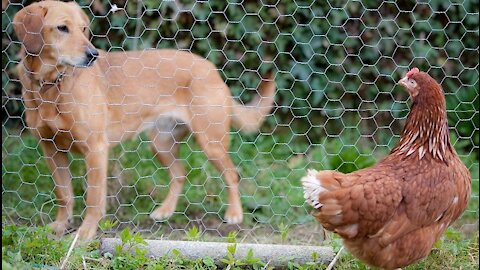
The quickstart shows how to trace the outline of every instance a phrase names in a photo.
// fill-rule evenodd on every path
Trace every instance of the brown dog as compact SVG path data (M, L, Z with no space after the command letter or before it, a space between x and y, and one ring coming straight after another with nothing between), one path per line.
M77 4L52 1L46 1L29 5L18 12L13 20L15 33L24 46L26 53L18 67L26 110L26 121L32 132L40 139L42 148L55 182L55 193L60 205L55 221L50 226L59 234L63 234L72 216L73 196L67 153L71 151L83 154L86 160L87 172L87 183L86 214L78 233L81 238L89 239L95 236L98 224L105 212L108 148L148 128L152 143L152 148L158 160L167 167L172 180L170 190L163 204L150 215L155 219L168 218L174 211L186 177L185 171L178 158L179 142L188 130L192 132L208 158L224 178L229 189L229 198L225 218L227 223L240 223L243 216L238 187L239 178L235 167L227 153L230 125L245 131L256 131L272 107L275 85L271 76L260 85L261 98L256 98L246 107L233 100L227 86L212 63L191 53L172 50L154 50L108 53L96 50L89 40L88 32L89 19Z

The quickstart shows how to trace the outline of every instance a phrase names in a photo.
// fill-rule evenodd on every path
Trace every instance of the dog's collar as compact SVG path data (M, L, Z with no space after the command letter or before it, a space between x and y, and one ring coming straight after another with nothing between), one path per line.
M25 70L27 75L30 79L32 82L37 81L40 87L40 88L39 92L42 93L46 91L55 86L59 87L58 86L62 81L64 79L65 73L64 71L59 73L57 77L56 77L54 81L48 81L41 79L39 80L35 79L34 74L25 64L23 66Z
M63 72L61 72L56 78L53 82L46 81L42 79L39 82L40 88L39 92L42 93L46 91L55 86L59 87L57 86L60 84L64 77L65 73Z

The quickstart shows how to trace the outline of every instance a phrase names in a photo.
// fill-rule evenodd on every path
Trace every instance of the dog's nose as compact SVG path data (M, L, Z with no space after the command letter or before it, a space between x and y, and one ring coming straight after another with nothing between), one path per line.
M99 51L92 47L87 47L86 51L85 52L86 55L89 60L96 59L99 55Z

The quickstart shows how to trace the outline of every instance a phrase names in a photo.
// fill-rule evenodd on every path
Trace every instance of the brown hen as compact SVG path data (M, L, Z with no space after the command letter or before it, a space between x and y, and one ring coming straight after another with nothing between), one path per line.
M413 100L412 108L398 144L387 157L374 166L348 174L332 171L321 171L309 170L307 175L301 179L306 200L316 209L313 215L327 230L336 232L343 238L345 247L355 256L369 265L386 269L393 269L409 265L427 256L436 241L449 225L453 223L466 208L470 196L471 186L471 179L469 171L461 161L450 142L444 94L440 85L427 74L414 68L399 83L407 89Z

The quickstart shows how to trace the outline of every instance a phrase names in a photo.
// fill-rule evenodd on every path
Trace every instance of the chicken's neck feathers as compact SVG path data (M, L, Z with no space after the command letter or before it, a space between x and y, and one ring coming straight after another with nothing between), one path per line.
M425 104L414 102L412 109L407 119L406 124L401 136L399 144L392 150L392 154L404 157L418 157L419 161L428 154L435 159L445 162L445 157L448 151L454 151L450 141L446 111L444 102L439 104L433 104L429 103Z

